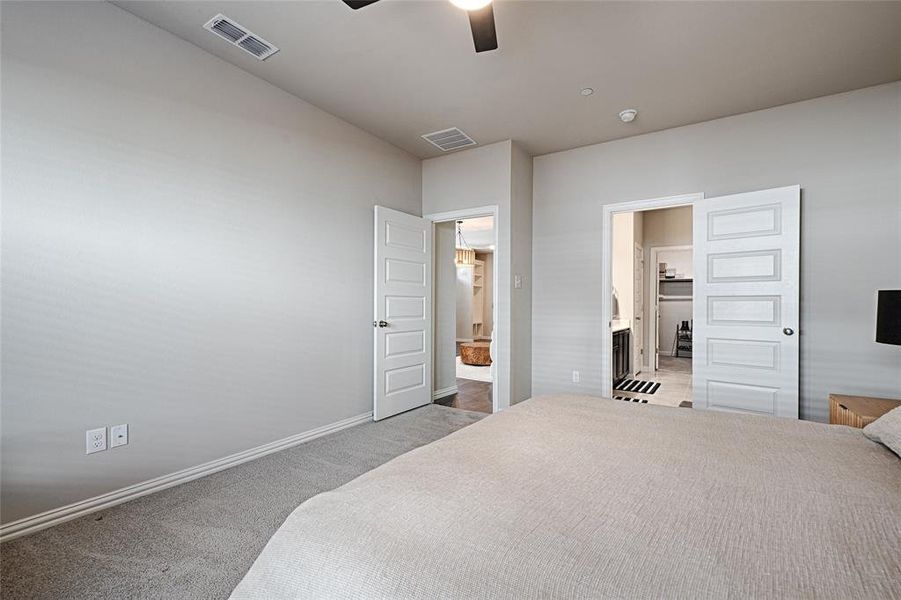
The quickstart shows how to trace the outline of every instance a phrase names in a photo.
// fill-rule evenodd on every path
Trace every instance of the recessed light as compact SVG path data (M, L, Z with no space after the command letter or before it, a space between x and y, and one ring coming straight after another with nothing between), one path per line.
M592 88L588 87L581 89L580 93L582 96L586 96L586 97L591 95L595 92Z
M627 109L619 112L619 117L623 123L630 123L636 118L638 111L634 109Z

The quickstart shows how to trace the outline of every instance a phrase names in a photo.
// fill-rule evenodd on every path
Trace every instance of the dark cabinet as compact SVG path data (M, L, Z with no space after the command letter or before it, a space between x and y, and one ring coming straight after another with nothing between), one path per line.
M612 357L613 379L614 385L629 376L631 371L630 359L631 353L631 334L629 329L613 332L613 348Z

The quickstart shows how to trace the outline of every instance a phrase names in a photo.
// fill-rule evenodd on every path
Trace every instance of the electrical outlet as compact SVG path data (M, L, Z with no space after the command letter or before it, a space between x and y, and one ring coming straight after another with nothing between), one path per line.
M96 453L107 449L107 444L106 427L86 431L86 454Z
M575 383L580 383L580 372L577 370L573 370L572 373L572 382Z
M110 426L110 448L126 445L128 444L128 424L120 424L122 425Z
M514 276L514 288L517 289L521 289L523 285L523 276L518 274Z

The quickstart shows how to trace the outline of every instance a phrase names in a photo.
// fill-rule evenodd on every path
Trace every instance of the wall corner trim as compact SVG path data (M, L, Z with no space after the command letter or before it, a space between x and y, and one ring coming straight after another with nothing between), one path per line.
M156 492L212 474L238 465L371 420L372 411L365 413L297 434L202 464L142 482L64 506L27 517L0 526L0 542L27 535L52 526Z

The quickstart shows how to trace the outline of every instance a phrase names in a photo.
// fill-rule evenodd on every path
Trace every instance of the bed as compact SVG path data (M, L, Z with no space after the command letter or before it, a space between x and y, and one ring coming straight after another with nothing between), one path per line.
M307 500L288 517L235 590L234 599L331 598L901 598L901 459L857 429L802 421L628 403L591 397L548 396L531 399L400 457L335 490Z

